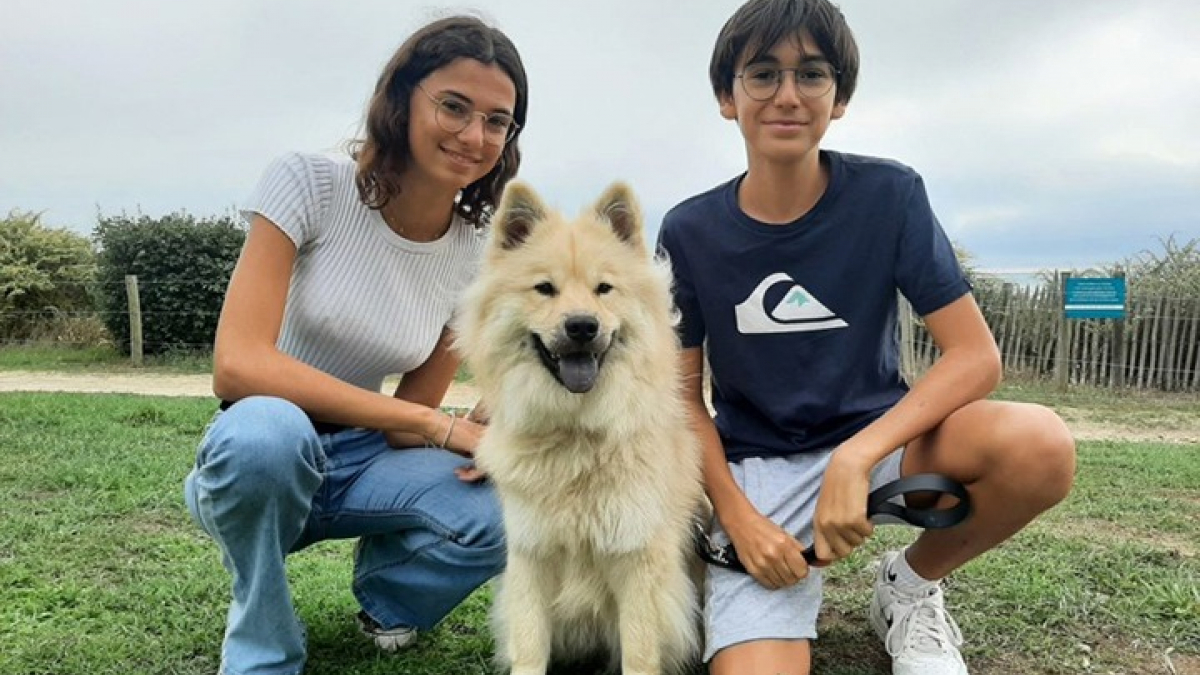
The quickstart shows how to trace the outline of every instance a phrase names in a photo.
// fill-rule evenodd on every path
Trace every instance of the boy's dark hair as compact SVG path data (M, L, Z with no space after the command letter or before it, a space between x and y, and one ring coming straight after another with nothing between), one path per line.
M859 66L859 53L853 34L840 10L828 0L751 0L741 6L726 23L718 36L710 64L709 74L714 93L718 97L731 96L735 70L739 63L752 63L762 58L783 39L808 34L836 71L836 101L843 104L849 101L855 90Z
M463 189L455 209L460 216L477 227L482 226L496 206L504 187L516 174L520 164L519 138L526 121L528 90L526 75L519 53L504 33L471 16L453 16L430 23L416 32L400 46L381 74L368 107L363 138L350 142L351 156L357 161L356 183L362 203L379 210L400 192L400 178L411 158L408 136L409 106L413 90L427 75L459 58L473 59L487 65L497 65L512 80L516 93L513 117L519 126L514 136L507 143L497 164L489 173Z

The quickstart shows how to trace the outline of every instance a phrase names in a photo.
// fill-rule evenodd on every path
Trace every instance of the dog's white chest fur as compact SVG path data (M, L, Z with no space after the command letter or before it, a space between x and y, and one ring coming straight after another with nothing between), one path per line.
M629 466L618 466L634 460L616 448L588 447L585 442L534 451L514 452L500 448L492 448L489 441L481 451L482 464L494 471L505 513L506 535L509 546L530 553L536 551L543 554L556 549L572 553L618 555L645 547L664 526L665 514L670 513L669 497L649 472L631 472ZM499 435L488 440L505 444L507 437ZM492 452L502 456L498 463L490 461ZM662 466L645 468L669 471L670 467Z

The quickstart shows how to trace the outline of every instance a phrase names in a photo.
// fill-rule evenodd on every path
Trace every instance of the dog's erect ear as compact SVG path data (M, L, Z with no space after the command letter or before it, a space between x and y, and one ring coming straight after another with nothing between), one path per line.
M527 240L537 222L546 218L546 208L533 189L523 182L509 183L504 192L499 207L493 221L494 234L493 241L502 248L507 250L519 247Z
M618 182L611 185L595 204L594 209L597 215L609 222L617 236L623 241L631 245L642 246L643 227L640 209L631 189L624 183Z

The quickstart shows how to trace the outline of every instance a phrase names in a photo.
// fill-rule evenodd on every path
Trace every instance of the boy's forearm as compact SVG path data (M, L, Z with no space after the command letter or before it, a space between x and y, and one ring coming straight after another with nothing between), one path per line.
M721 441L708 411L693 410L691 416L694 429L702 448L702 468L705 490L718 517L727 516L749 506L749 502L735 481L729 468Z
M998 359L986 352L964 349L945 352L902 399L886 413L842 445L852 457L846 459L861 461L868 469L895 449L928 432L947 418L950 414L971 402L986 398L1000 381L1000 365Z

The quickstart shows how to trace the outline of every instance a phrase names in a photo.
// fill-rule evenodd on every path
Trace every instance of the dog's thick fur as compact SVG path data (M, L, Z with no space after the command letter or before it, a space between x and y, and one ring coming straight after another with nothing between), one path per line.
M657 675L684 667L695 658L698 647L696 564L690 548L690 519L703 508L699 448L681 401L668 265L652 258L645 244L640 211L629 188L615 183L585 214L570 222L545 206L528 185L510 184L494 217L490 245L480 276L468 290L457 325L458 343L492 417L475 459L497 487L503 507L508 549L507 568L497 588L493 613L499 662L515 675L543 675L549 663L606 650L625 675Z

